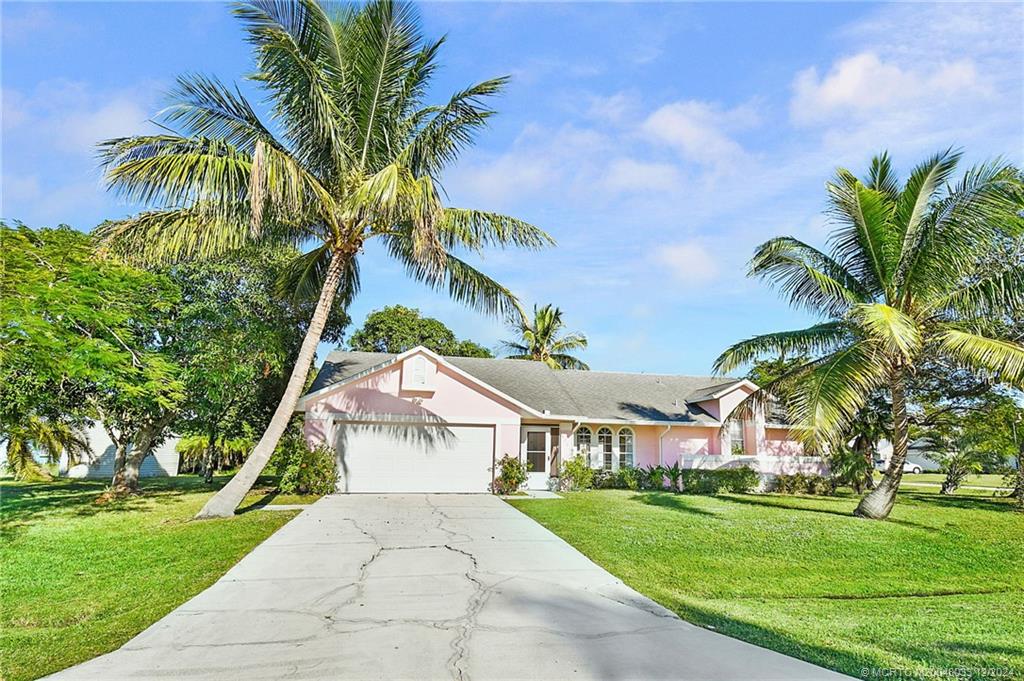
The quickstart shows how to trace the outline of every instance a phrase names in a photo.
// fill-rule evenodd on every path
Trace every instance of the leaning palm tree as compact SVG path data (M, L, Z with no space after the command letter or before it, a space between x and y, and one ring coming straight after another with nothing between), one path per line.
M295 261L285 282L298 293L320 297L283 396L268 427L239 472L200 512L198 517L230 516L267 462L288 423L304 385L331 305L345 304L359 288L359 257L369 243L377 242L415 278L487 313L508 314L518 306L509 291L452 253L458 249L474 251L487 246L541 248L554 242L532 225L501 215L443 205L440 178L494 113L483 101L501 91L507 79L484 80L435 105L425 102L443 40L425 42L413 7L390 0L376 0L365 5L330 8L311 0L292 2L261 0L234 6L254 51L256 70L251 78L266 94L270 117L266 125L237 87L228 87L212 77L181 76L160 121L168 133L110 140L100 147L108 185L128 199L153 209L103 230L102 239L141 260L160 261L215 256L244 246L290 244L311 249Z
M587 347L587 339L582 333L572 333L561 335L564 329L561 310L549 304L539 308L535 304L533 320L529 320L521 313L514 317L515 321L509 327L520 335L520 341L505 341L503 345L510 359L523 359L543 362L553 369L570 369L589 370L588 366L569 352Z
M961 155L947 150L918 165L901 187L885 153L873 160L868 176L861 181L842 168L827 186L833 227L829 255L791 237L774 238L757 248L749 272L778 286L794 306L816 313L823 321L809 328L757 336L733 345L716 360L715 369L726 373L766 353L807 353L811 359L766 385L749 400L748 408L765 404L785 386L791 388L786 405L807 441L842 447L851 422L875 391L885 390L891 403L893 456L884 478L858 505L856 515L878 519L888 517L896 498L908 445L907 382L925 357L944 356L958 366L1019 385L1024 379L1024 346L988 335L989 320L1024 302L1024 267L1011 261L992 269L979 266L1000 240L1020 231L1021 185L1016 171L997 162L973 168L954 186L948 184Z

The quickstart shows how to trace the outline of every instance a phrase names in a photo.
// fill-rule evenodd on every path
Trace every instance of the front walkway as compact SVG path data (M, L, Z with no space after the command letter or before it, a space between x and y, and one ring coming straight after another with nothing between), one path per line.
M814 666L689 624L629 588L547 530L495 497L484 495L334 495L316 502L237 564L220 581L143 632L119 650L54 676L63 679L187 678L248 679L697 679L822 680L847 678Z

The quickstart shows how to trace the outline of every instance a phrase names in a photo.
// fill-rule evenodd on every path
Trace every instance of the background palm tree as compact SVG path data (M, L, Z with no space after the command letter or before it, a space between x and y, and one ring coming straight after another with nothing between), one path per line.
M1 434L7 445L6 457L8 469L17 480L38 481L52 480L52 475L35 459L34 452L40 452L45 456L48 463L57 463L62 454L67 454L69 468L78 463L82 455L89 453L90 449L86 435L80 427L75 424L33 416L29 416L20 420L17 425L6 430Z
M855 510L859 516L887 518L895 500L908 447L907 379L924 357L941 355L967 370L993 373L998 379L1019 385L1024 379L1024 346L988 335L989 321L1024 303L1024 269L1018 261L984 268L979 265L1001 239L1021 233L1021 182L1015 169L994 163L973 168L954 186L948 185L961 154L946 150L916 167L901 187L886 153L873 159L867 178L860 180L842 168L828 187L831 218L836 225L830 236L830 255L790 237L775 238L757 248L749 272L780 287L793 305L815 313L826 320L807 329L767 334L734 344L717 359L714 368L725 373L766 353L804 353L813 357L756 392L749 406L763 404L784 386L792 388L787 406L796 423L806 427L805 437L832 446L842 446L851 422L875 390L887 391L892 411L892 460L883 479Z
M510 326L521 338L517 341L504 341L503 345L510 359L523 359L543 362L553 369L571 369L588 370L589 366L569 353L587 347L587 339L582 333L570 333L563 335L564 327L561 310L549 304L539 308L535 304L532 322L521 313Z
M283 2L268 0L234 6L254 51L257 72L250 78L267 93L272 125L265 125L239 90L206 76L181 76L160 121L173 133L110 140L100 147L109 186L131 201L154 206L153 210L103 229L104 240L148 262L214 256L245 246L287 243L312 248L295 262L284 282L300 294L319 294L319 301L284 395L267 429L237 475L200 511L199 517L230 516L267 462L293 414L332 304L346 304L359 288L358 255L374 239L415 278L487 313L508 314L517 307L512 293L453 254L453 249L479 250L486 246L540 248L554 242L534 226L504 215L443 206L439 178L494 113L483 101L502 90L505 77L473 85L437 105L424 102L443 40L424 41L413 7L388 0L330 10L314 0Z

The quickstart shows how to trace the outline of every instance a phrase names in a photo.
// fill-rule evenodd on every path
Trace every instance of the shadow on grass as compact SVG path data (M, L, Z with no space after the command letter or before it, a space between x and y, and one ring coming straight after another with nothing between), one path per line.
M0 536L8 540L18 535L34 522L48 516L65 515L84 516L142 510L155 501L159 503L182 499L192 495L208 495L220 489L231 476L216 476L211 484L206 483L201 476L181 475L174 477L147 478L140 481L140 493L108 500L101 503L97 501L108 487L109 480L78 480L60 479L50 482L28 483L5 480L0 483ZM277 483L275 478L263 476L256 483L262 487L269 487Z
M946 508L956 508L972 510L987 510L999 512L1016 512L1012 499L1008 497L991 497L971 495L958 496L905 490L900 490L900 497L922 505L929 504Z
M635 494L629 499L648 505L656 506L686 513L711 517L718 517L715 513L699 508L692 503L692 497L668 492L649 491Z
M280 493L279 489L273 488L268 491L261 497L255 501L245 506L241 506L236 510L236 514L241 514L260 509L270 505L271 503Z
M728 495L725 499L735 503L753 506L782 509L829 515L855 519L852 510L814 507L801 504L796 500L806 498L797 496L771 495L748 496L742 495ZM932 532L940 531L940 528L902 519L896 519L891 517L882 522ZM841 500L841 498L829 497L805 497L814 500ZM877 522L864 519L863 522Z

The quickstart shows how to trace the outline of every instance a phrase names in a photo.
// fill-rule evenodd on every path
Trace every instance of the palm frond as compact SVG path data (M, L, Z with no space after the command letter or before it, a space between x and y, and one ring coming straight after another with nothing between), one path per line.
M1019 387L1024 386L1024 346L1010 341L991 338L962 329L948 328L938 334L937 339L940 347L954 359L969 368L993 373L1001 380Z
M385 111L406 92L406 77L410 68L419 63L421 38L417 13L412 4L383 0L375 0L360 10L354 24L350 67L347 74L356 88L357 98L353 101L354 125L359 151L358 168L371 173L380 168L380 159L392 160L404 145L405 140L393 140L386 132L388 117Z
M971 168L945 198L934 205L932 214L926 222L919 246L910 256L905 265L904 281L918 296L927 298L945 295L962 286L965 278L973 274L983 256L990 252L995 242L1014 229L1024 206L1024 192L1013 168L997 160Z
M900 356L909 364L922 346L922 333L915 320L896 308L880 303L857 304L852 308L850 316L866 331L865 336L874 340L892 356Z
M288 264L275 281L275 288L278 295L299 300L317 299L322 289L333 253L331 246L326 243L300 255ZM344 308L350 304L360 289L360 276L357 258L350 258L342 275L337 294L339 304Z
M501 77L481 82L453 95L444 106L429 107L418 112L413 119L418 128L408 147L410 165L415 172L436 176L441 170L455 162L461 152L475 141L477 135L496 112L484 104L485 98L495 96L503 91L508 82L508 77Z
M222 140L210 138L187 138L170 135L155 135L113 139L100 144L99 155L108 188L132 203L172 208L202 201L211 212L219 206L232 206L247 197L252 161L250 156Z
M437 224L440 238L447 248L464 247L477 252L487 246L504 248L511 246L533 250L555 245L554 239L542 230L522 220L499 214L476 210L446 207L443 211L441 219Z
M713 368L716 373L724 374L768 354L803 355L814 356L830 352L841 347L853 338L852 330L846 322L827 322L800 330L772 333L756 336L735 344L726 350L715 360Z
M565 370L574 370L589 371L589 365L575 357L567 354L557 353L550 354L550 359L557 364L558 368Z
M237 87L230 89L216 78L197 74L178 76L175 87L168 93L172 103L156 115L163 121L182 130L186 137L213 138L222 140L237 149L252 154L257 142L262 141L284 150L283 146L263 124L252 107Z
M795 385L787 406L795 424L802 427L798 432L805 443L819 444L823 443L840 444L844 438L847 427L872 393L886 383L888 366L875 344L867 341L858 341L814 363Z
M254 48L258 71L254 78L270 91L276 120L281 124L290 148L299 160L323 181L333 183L350 164L353 154L346 126L350 119L346 108L339 105L338 87L344 77L341 51L334 25L316 0L255 0L234 5L234 14L243 22L248 41Z
M827 185L830 206L829 213L832 220L837 226L830 235L829 240L837 260L866 287L879 295L888 289L895 262L890 225L893 203L885 193L867 188L847 171L840 169L835 179Z
M520 306L511 291L456 256L447 253L440 268L426 263L415 256L411 235L387 235L385 242L390 254L404 265L409 276L435 290L446 290L453 299L484 313L503 316L516 312Z
M776 286L787 296L793 306L831 317L841 317L853 304L870 301L871 295L852 274L839 263L829 256L803 242L791 237L778 237L759 246L749 264L749 275L764 279Z
M949 149L937 154L917 166L912 172L904 188L896 202L893 217L893 225L896 232L895 236L901 240L898 262L893 277L894 286L900 289L912 262L916 259L922 239L926 236L932 202L937 190L945 184L954 171L961 156L959 152Z
M949 311L963 318L998 317L1004 315L1007 311L1024 309L1024 267L1016 266L1008 269L984 276L968 284L955 289L950 293L937 299L930 306L933 311L940 313Z
M900 179L895 175L888 152L882 152L881 154L872 158L868 176L865 181L866 186L873 190L883 193L895 201L900 193Z

